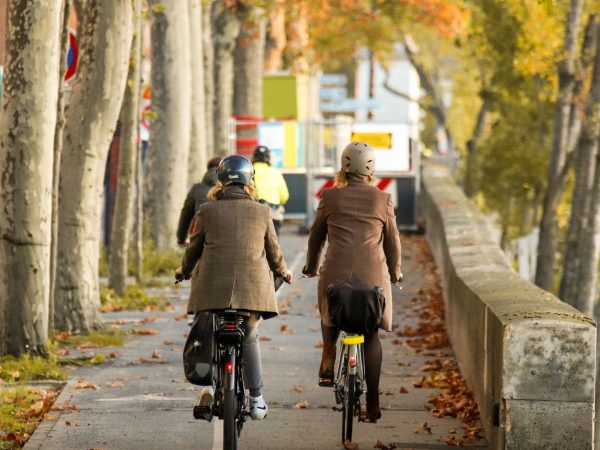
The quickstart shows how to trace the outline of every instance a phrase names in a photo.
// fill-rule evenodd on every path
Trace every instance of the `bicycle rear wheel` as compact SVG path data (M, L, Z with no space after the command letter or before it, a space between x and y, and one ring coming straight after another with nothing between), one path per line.
M237 441L238 433L236 424L237 408L237 400L235 390L225 390L224 394L223 409L223 444L225 450L237 450Z
M342 436L342 443L345 443L347 440L352 441L353 422L356 402L356 374L346 375L344 390L343 411Z

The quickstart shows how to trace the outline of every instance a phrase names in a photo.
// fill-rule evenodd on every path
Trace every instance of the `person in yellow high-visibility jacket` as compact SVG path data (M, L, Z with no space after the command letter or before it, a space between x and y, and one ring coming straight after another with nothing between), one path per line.
M289 199L289 193L287 185L281 172L277 169L271 166L270 159L270 151L268 147L259 145L254 149L253 156L253 163L255 172L254 181L258 197L260 202L267 204L271 207L272 216L275 229L278 235L283 222L285 210L283 206Z

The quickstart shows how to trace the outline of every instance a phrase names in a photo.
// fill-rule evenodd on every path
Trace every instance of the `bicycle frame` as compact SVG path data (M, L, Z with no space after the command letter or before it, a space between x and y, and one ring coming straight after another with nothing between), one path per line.
M341 341L342 342L339 361L334 383L334 391L337 404L342 404L341 408L337 409L343 411L342 424L342 444L347 440L352 440L352 424L354 416L358 415L360 421L360 398L364 390L365 369L364 364L364 336L343 333Z
M217 318L215 331L216 337L216 365L218 369L218 376L212 413L224 421L224 437L223 441L225 449L237 449L237 439L241 433L242 427L248 415L243 377L243 347L244 333L242 326L248 317L246 313L232 310L217 313Z

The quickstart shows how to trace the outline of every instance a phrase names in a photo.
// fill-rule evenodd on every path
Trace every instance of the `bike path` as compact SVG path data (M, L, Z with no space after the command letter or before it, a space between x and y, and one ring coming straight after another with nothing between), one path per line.
M191 413L198 389L185 381L182 370L181 352L188 326L183 314L189 289L157 289L172 297L176 310L161 312L128 312L103 314L107 323L118 321L121 328L147 329L158 334L131 336L124 347L116 348L117 357L106 365L76 368L55 405L74 405L75 410L52 411L32 436L25 449L69 450L74 449L221 449L222 423L216 419L209 423L194 420ZM295 281L292 287L283 286L278 296L281 311L286 313L261 324L261 347L265 385L263 392L269 406L269 416L263 421L247 421L239 441L239 449L257 450L296 449L310 450L343 448L340 439L342 413L331 410L335 403L332 389L317 387L317 378L321 338L316 310L316 280L300 279L300 271L305 255L306 237L296 235L288 227L281 239L287 262L294 270ZM432 359L432 355L416 355L400 344L394 333L387 333L383 342L384 354L381 383L383 418L376 424L355 423L353 441L362 449L372 449L378 440L387 445L394 442L395 448L434 449L449 448L441 440L452 435L451 430L460 430L461 422L450 417L436 418L424 407L435 389L415 389L412 384L425 375L419 369ZM411 236L403 239L403 271L407 279L401 290L394 289L394 319L399 329L416 324L410 308L411 302L428 283L435 283L434 274L424 272L423 257L414 257L419 248L412 243L424 238ZM486 449L485 440L470 445ZM153 322L136 323L150 318ZM425 430L417 431L426 422ZM401 386L408 392L400 394ZM113 350L102 349L103 354ZM84 387L88 383L97 387Z

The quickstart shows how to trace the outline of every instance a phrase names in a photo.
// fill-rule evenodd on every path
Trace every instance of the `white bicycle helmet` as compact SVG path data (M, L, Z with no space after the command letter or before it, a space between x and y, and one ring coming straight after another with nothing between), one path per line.
M346 173L364 176L373 176L375 167L375 154L373 149L367 144L363 142L352 142L346 146L342 153L341 161L342 169Z

